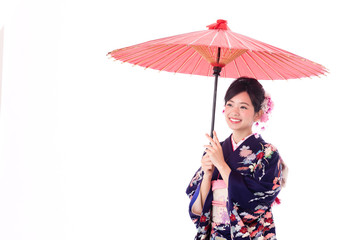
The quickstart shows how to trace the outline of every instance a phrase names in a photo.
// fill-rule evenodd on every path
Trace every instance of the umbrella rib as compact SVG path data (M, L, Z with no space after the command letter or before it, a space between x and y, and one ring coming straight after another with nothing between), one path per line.
M119 60L125 62L126 62L132 59L123 60L125 57L125 59L132 56L133 55L140 53L138 52L133 53L127 51L131 50L130 51L135 47L127 47L129 48L118 49L111 52L110 51L110 55L116 60Z
M224 32L228 43L228 47L231 52L232 45L231 47L231 45L227 32L226 31Z
M208 66L208 72L207 76L211 76L212 74L212 72L213 68L212 70L210 63Z
M161 71L163 70L183 55L188 51L191 49L185 46L182 46L182 47L176 50L161 58L154 62L148 66L147 65L147 69L149 66L150 68L155 64L162 60L175 54L176 54L176 57L171 61L164 67L161 69L159 70ZM186 50L181 53L182 54L177 55L178 52L182 50L184 50L184 49Z
M188 34L184 33L186 34L181 34L173 36L167 37L162 38L150 41L143 43L144 44L174 44L174 42L182 42L184 39L189 38ZM203 31L199 31L197 32L193 32L193 34L199 33Z
M292 74L294 78L300 78L303 76L310 77L308 74L303 71L301 71L302 67L297 68L289 64L290 61L289 58L284 58L277 54L273 54L270 56L263 54L266 57L271 61L281 68L284 69L288 70ZM281 64L279 63L274 60L275 59L283 64ZM296 63L295 65L297 66ZM292 61L291 63L293 63Z
M118 60L120 60L124 62L130 62L137 59L147 55L150 52L155 52L159 50L161 50L169 46L151 46L145 50L139 51L132 53L126 54L128 55L123 56L123 59L125 58L125 60L117 59ZM136 55L139 54L141 55ZM174 45L173 47L175 47ZM129 57L131 58L128 58ZM127 58L129 59L126 59Z
M240 56L243 61L247 67L249 71L250 71L253 76L253 78L257 79L256 75L254 73L251 69L247 62L243 57L243 55ZM248 55L248 52L246 52L244 53Z
M284 59L284 61L278 58L276 54L266 54L262 52L260 53L269 60L271 61L279 67L283 69L287 70L291 72L294 78L301 77L302 75L306 75L304 76L309 77L307 74L292 66L288 64L286 59ZM292 69L300 73L301 74L299 77L298 73L295 73L289 69ZM273 59L275 59L279 61L283 63L281 64L280 64Z
M209 43L209 47L212 46L213 43L219 32L220 31L217 31L210 44Z
M239 38L232 33L230 32L228 33L231 35L237 40L244 46L249 50L252 51L250 47L246 44L244 43L246 42L244 42Z
M298 67L298 68L295 67L290 65L288 62L290 62L289 59L284 58L280 55L274 54L270 55L275 59L276 59L281 62L288 67L292 69L293 69L306 77L310 77L310 75L309 75L303 71L300 70L304 70L307 71L307 70L296 64L292 62L290 63L292 63ZM278 64L278 66L279 66L286 69L288 69L283 66L284 65Z
M237 63L234 59L233 63L234 61L235 68L237 72L239 77L241 77L240 70L238 67Z
M182 48L176 49L179 46L175 45L162 51L159 53L165 53L171 51L170 53L160 58L156 61L145 67L148 68L152 66L165 58L170 56L178 52L184 48L184 46L180 47ZM140 63L148 60L148 59L153 57L153 55L149 56L148 58L144 59L136 64L139 64L137 65L142 64ZM175 48L175 50L173 52L172 50Z
M201 61L202 60L204 59L200 56L202 55L200 55L199 59L196 64L194 68L191 73L191 74L195 74L194 73L197 69Z
M260 56L258 52L253 52L254 54L255 55L265 64L275 72L281 77L285 80L287 79L279 72L275 69L267 62ZM271 58L270 60L274 62Z
M249 37L245 36L250 43L259 48L269 52L280 52L286 54L292 54L284 50L271 45L260 41Z
M192 45L199 40L204 37L213 32L209 32L201 36L197 39L196 39L192 42L187 45Z
M295 65L301 69L302 69L310 73L311 74L316 76L319 71L315 69L311 66L305 66L303 67L300 65L295 61L290 61L295 59L294 58L289 58L288 61ZM304 61L308 61L310 64L314 64L313 62L304 58L300 58ZM280 57L284 59L285 58L280 55ZM308 76L308 77L312 77L310 76L312 75Z
M178 69L174 71L176 73L180 71L183 67L196 53L196 51L192 51L194 52L185 60L187 61L184 61ZM181 58L179 57L185 54L185 53L191 49L192 48L189 48L180 55L171 62L173 62L179 58ZM169 66L168 64L166 67Z
M197 52L205 59L210 63L213 63L214 61L214 52L213 52L211 47L207 47L202 45L192 45L191 47Z
M249 37L247 37L247 39L250 43L259 48L263 49L265 51L273 52L274 50L278 51L281 50L265 43L261 42L262 44L263 45L259 45L257 42L258 40L253 39Z
M261 69L264 74L265 72L265 74L268 78L274 80L272 78L263 68L255 59L252 55L251 57L251 54L247 55L252 59L255 64Z

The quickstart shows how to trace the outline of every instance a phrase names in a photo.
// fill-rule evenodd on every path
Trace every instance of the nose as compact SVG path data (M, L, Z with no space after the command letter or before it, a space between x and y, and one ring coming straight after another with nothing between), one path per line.
M240 109L236 107L235 107L231 109L231 113L235 115L236 116L238 116L240 113Z

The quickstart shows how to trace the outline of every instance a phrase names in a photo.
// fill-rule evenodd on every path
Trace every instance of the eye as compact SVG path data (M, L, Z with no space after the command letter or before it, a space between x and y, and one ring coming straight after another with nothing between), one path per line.
M232 107L232 104L231 103L227 103L226 106L231 107Z
M246 110L248 108L246 106L242 106L239 108L244 109Z

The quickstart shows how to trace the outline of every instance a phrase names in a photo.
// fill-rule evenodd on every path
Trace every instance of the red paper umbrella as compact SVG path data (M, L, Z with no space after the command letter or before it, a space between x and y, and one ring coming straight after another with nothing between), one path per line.
M213 106L213 112L211 130L211 135L214 128L214 120L218 75L229 78L250 77L261 80L269 80L294 79L315 76L327 73L326 67L289 52L240 34L233 32L229 29L225 20L218 20L217 23L209 25L207 30L200 31L183 34L150 41L143 43L111 51L108 55L116 60L162 71L208 76L215 75Z

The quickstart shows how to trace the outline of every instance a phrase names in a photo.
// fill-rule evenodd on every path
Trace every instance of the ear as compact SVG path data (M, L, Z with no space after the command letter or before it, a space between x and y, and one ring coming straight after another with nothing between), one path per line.
M260 112L255 113L254 118L254 122L255 122L259 121L264 113L263 110L258 111Z

